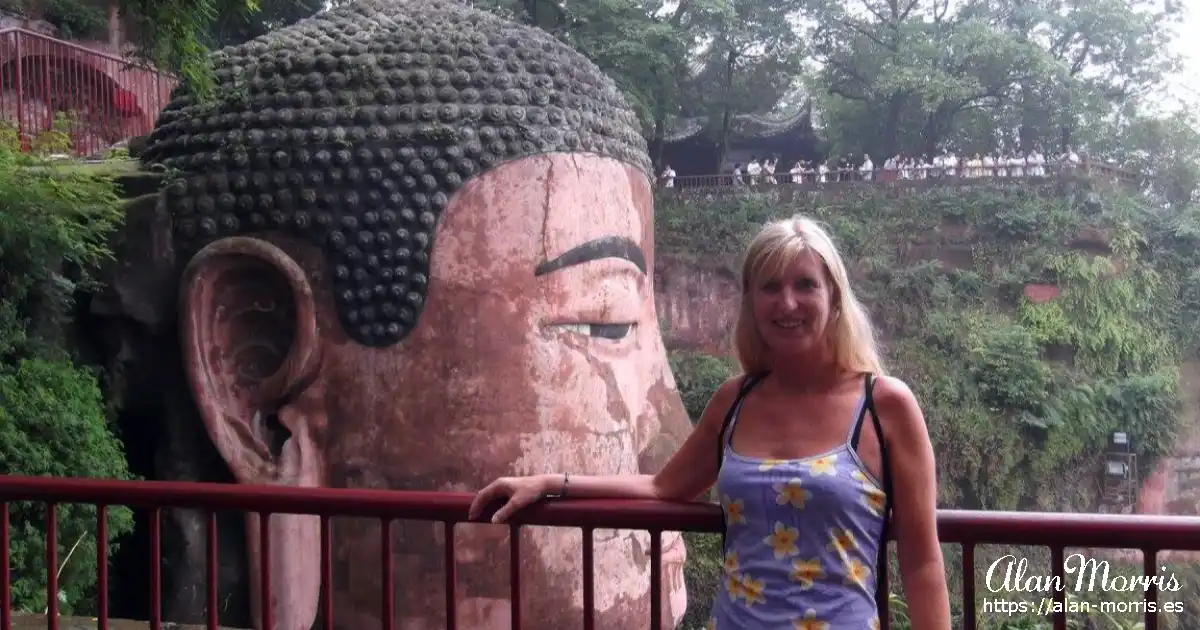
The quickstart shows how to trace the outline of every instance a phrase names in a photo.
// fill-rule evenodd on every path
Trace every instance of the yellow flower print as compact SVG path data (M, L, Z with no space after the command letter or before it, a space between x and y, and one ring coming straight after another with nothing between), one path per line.
M871 575L871 571L869 567L857 559L851 559L845 562L846 578L846 583L865 588L866 582Z
M825 577L825 572L821 564L820 558L818 557L811 560L795 560L793 563L793 571L790 575L790 579L800 583L802 589L807 589L812 587L815 579Z
M811 492L801 487L801 483L800 479L792 479L787 482L774 484L773 489L778 493L776 499L777 505L783 506L790 503L794 508L803 509L807 501L812 496Z
M765 586L764 580L759 579L755 579L748 575L743 575L742 580L741 587L742 595L748 607L758 603L766 602L763 593Z
M885 507L885 500L886 496L884 492L874 488L864 488L864 493L862 497L862 503L876 515L881 515Z
M881 623L879 617L874 617L869 624L869 630L880 630ZM714 623L715 625L715 620Z
M835 529L830 532L830 537L831 541L827 548L840 554L844 554L857 548L856 540L852 532L842 529Z
M787 460L779 459L769 458L762 461L759 466L759 471L768 471L779 465L786 463Z
M817 458L808 463L809 470L814 475L824 475L833 476L836 472L837 454Z
M793 628L796 630L829 630L830 624L827 622L818 620L814 609L809 609L802 618L793 620Z
M726 579L726 587L731 599L735 601L740 598L745 594L741 577L735 574L729 574Z
M745 524L744 509L744 501L740 499L734 500L728 496L724 496L724 506L729 524Z
M730 574L736 573L739 568L739 563L736 551L729 551L725 556L723 564L725 571Z
M800 553L796 544L799 534L798 528L788 526L781 522L776 522L773 533L764 539L764 543L771 547L774 551L775 559L781 559L791 555L795 555Z

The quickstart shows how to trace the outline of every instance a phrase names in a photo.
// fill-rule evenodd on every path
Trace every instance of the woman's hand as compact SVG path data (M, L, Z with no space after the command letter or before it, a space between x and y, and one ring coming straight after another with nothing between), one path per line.
M550 481L546 476L531 476L529 477L505 477L497 479L477 493L469 509L468 516L469 520L475 520L490 503L498 499L507 499L503 506L491 518L491 523L502 523L516 511L529 505L543 497L549 489Z

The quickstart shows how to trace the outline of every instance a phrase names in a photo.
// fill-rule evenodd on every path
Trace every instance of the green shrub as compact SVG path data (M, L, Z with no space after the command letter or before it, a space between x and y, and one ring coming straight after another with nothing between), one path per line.
M722 567L721 539L719 534L684 533L684 537L687 548L688 557L684 575L688 598L688 605L686 613L680 625L681 630L702 630L706 626L723 572Z
M104 401L95 375L74 363L65 332L78 293L94 287L94 269L111 255L106 244L122 216L113 182L56 166L20 152L16 131L6 127L0 130L0 474L131 478L121 444L107 422ZM57 507L57 540L60 611L86 613L94 606L96 573L96 508L64 504ZM46 607L45 505L18 502L10 505L11 532L12 604L14 610L40 612ZM132 529L132 514L126 507L108 509L108 545Z
M104 414L104 402L94 375L67 362L25 359L14 368L0 368L0 474L130 479L122 444L109 429ZM90 612L95 600L97 511L94 506L69 504L56 506L60 611ZM19 501L9 505L11 522L10 561L14 575L12 603L15 610L40 611L46 607L45 523L46 505ZM128 508L107 508L108 541L113 541L132 530L132 514Z
M700 353L671 352L668 356L670 366L685 407L693 424L698 422L711 397L722 383L730 378L738 370L731 360Z

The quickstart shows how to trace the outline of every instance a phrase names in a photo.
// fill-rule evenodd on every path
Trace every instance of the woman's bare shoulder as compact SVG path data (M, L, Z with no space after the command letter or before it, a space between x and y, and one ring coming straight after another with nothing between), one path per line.
M894 376L881 376L875 382L872 393L876 410L890 440L918 439L928 434L923 414L915 394L906 382Z

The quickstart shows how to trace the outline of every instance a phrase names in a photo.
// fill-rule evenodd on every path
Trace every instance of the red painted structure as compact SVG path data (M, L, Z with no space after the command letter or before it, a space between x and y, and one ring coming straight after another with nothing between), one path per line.
M217 510L237 510L269 518L271 514L312 514L321 516L321 569L324 580L331 580L330 517L344 516L379 518L382 524L381 555L385 560L380 583L383 595L383 629L392 630L392 575L390 523L395 520L441 521L449 534L457 523L466 522L471 495L462 493L299 488L175 482L132 482L0 475L0 602L0 630L11 630L9 559L9 502L34 501L46 504L47 536L56 538L55 506L66 502L98 505L97 540L107 540L105 507L123 505L150 510L151 562L151 630L162 630L159 510L169 507L207 510L207 627L217 629ZM941 542L963 544L963 601L975 602L974 546L990 544L1049 546L1053 575L1063 578L1063 549L1080 547L1142 550L1145 575L1157 575L1161 551L1200 551L1200 517L1025 513L941 510L937 521ZM591 554L594 529L639 529L651 532L651 614L647 625L654 630L661 628L661 531L719 532L721 515L718 506L698 503L567 499L535 506L522 512L510 526L513 534L528 526L580 527L582 531L584 629L593 630L594 572ZM108 630L107 547L98 544L98 629ZM456 581L454 536L447 534L444 552L448 569L445 573L447 611L454 610ZM513 600L521 603L520 536L510 535L510 576ZM333 630L331 591L323 590L321 628ZM48 629L58 630L57 597L48 597ZM974 630L977 618L975 605L964 606L963 629ZM269 561L264 557L261 588L267 601L270 595ZM46 567L58 566L56 545L46 545ZM512 629L522 628L520 605L512 607ZM47 593L57 593L56 572L50 569ZM1145 630L1158 628L1158 616L1146 613ZM1066 630L1066 614L1054 615L1054 629ZM263 609L262 627L271 628L270 606ZM261 549L269 552L269 528L263 528ZM1157 588L1152 584L1146 593L1147 602L1157 600ZM452 614L448 616L448 630L458 627ZM1065 594L1059 590L1053 597L1061 605ZM880 587L881 594L888 592L886 581Z
M77 155L96 155L114 143L151 132L158 114L169 102L171 92L178 83L174 78L148 68L134 65L128 60L21 28L0 29L0 118L17 127L27 147L34 143L38 135L55 127L55 115L67 114L73 151Z

